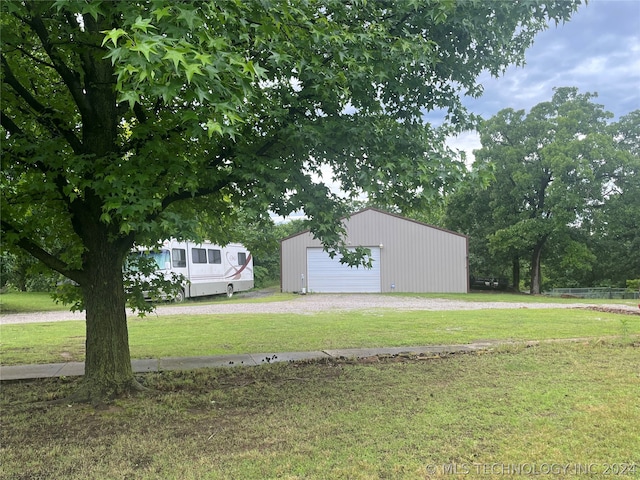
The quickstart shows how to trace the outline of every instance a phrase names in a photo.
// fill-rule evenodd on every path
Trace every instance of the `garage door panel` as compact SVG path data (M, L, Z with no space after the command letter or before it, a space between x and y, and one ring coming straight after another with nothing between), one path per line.
M358 267L351 267L340 263L339 254L332 259L322 248L307 248L307 257L308 287L310 292L327 293L376 293L381 291L380 272L380 248L370 248L372 259L372 268Z

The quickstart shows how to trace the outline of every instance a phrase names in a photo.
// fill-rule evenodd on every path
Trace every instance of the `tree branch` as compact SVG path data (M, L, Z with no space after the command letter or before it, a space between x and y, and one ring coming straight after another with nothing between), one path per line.
M0 123L5 130L6 130L12 135L24 135L22 129L9 117L2 111L0 114Z
M20 52L25 56L29 58L36 63L51 68L55 70L55 66L54 65L39 58L34 55L22 47L18 45L10 45L16 50Z
M136 117L141 124L145 124L146 123L148 118L146 113L142 107L139 102L136 102L133 107L133 111Z
M20 97L37 113L36 120L51 132L55 136L61 135L78 155L82 152L82 144L71 129L67 128L64 123L56 114L55 110L44 106L20 83L13 73L4 55L2 55L1 60L4 73L3 81L11 87L16 94Z
M49 37L49 34L41 17L37 15L28 20L24 20L27 25L34 31L40 40L44 49L51 60L55 69L67 86L76 104L83 114L90 114L90 106L85 97L79 75L68 67L57 52Z
M199 189L195 192L183 191L168 196L163 199L162 204L161 211L165 210L172 204L178 201L183 200L199 198L218 192L229 183L225 180L224 181L220 181L216 184L203 189Z
M63 190L67 185L67 180L61 173L54 170L40 161L25 161L21 159L27 157L34 151L33 145L37 143L26 136L23 130L15 124L12 119L7 116L4 112L0 112L1 125L11 134L22 137L32 145L18 158L13 156L10 161L14 163L23 165L27 168L34 167L44 174L53 174L54 178L54 182L60 195L61 200L69 207L71 203L70 200ZM4 152L6 156L12 154L11 150Z
M83 276L81 271L70 269L67 264L50 254L33 241L22 235L20 231L12 225L4 220L1 220L1 229L3 232L12 233L18 236L18 241L14 243L22 249L43 263L50 268L60 273L66 277L80 284L83 282Z

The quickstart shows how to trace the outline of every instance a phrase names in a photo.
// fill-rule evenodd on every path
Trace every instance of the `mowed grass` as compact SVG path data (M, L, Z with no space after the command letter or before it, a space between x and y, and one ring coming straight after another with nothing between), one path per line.
M56 303L48 293L36 292L10 292L0 294L0 312L4 314L37 312L48 311L68 311L69 307L60 303Z
M613 464L627 478L640 478L640 349L629 344L586 342L500 348L490 353L457 355L427 360L404 360L398 363L316 362L150 374L139 377L151 391L140 397L120 399L98 410L86 405L33 403L62 397L72 391L78 380L65 379L3 385L0 397L2 413L0 478L122 479L338 479L519 478L533 475L509 474L515 469L550 471L544 478L610 478Z
M584 309L491 309L467 311L402 311L380 310L345 312L328 312L313 314L260 314L152 316L129 319L129 336L132 358L151 358L197 356L244 353L264 353L371 347L384 347L466 343L485 340L537 340L590 337L633 336L640 334L640 316L606 313ZM82 361L84 357L85 324L79 321L6 325L0 327L0 359L3 365L30 363L54 363L64 361Z
M575 304L617 304L635 306L638 304L638 299L626 299L614 298L610 299L602 298L577 298L579 297L567 298L555 297L543 295L516 294L512 293L488 291L475 291L468 293L427 293L423 294L409 293L396 293L390 295L430 298L436 298L462 301L485 302L506 302L529 303L534 304L538 303Z

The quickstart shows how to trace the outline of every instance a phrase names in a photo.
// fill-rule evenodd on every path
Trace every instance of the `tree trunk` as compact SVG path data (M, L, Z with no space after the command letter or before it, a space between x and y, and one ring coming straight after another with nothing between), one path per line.
M123 283L122 266L125 253L107 241L87 251L85 258L86 283L82 287L86 313L86 353L84 382L73 399L98 403L104 400L139 388L134 379L131 364L126 313L126 300Z
M530 294L541 294L541 256L544 242L540 242L535 245L532 256L531 265L531 279Z
M520 260L518 256L514 256L512 260L512 284L515 291L519 293L520 279Z
M124 289L122 269L124 259L133 243L133 238L125 239L120 236L117 220L102 223L104 200L91 188L84 190L82 206L76 206L72 214L74 228L83 241L84 246L82 291L86 314L86 353L84 382L78 393L81 400L96 402L127 392L138 387L134 379L131 364L126 313L126 297ZM79 108L82 114L82 142L85 154L95 159L118 158L118 121L114 71L113 67L100 49L89 50L82 54L82 66L85 73L86 104L81 102ZM105 19L99 24L94 22L90 16L85 16L85 27L95 35L106 28L111 28Z

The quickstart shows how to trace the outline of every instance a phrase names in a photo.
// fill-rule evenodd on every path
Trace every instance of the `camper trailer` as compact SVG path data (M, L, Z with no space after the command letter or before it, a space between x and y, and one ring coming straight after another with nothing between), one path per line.
M225 293L229 298L236 292L249 290L254 287L253 260L250 253L242 244L232 243L224 247L207 242L202 243L184 242L173 240L164 241L162 246L151 251L138 250L154 258L158 267L158 272L168 276L173 273L184 276L186 280L176 297L175 301L181 301L187 298Z

